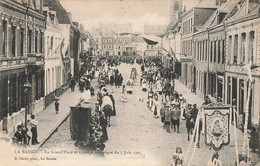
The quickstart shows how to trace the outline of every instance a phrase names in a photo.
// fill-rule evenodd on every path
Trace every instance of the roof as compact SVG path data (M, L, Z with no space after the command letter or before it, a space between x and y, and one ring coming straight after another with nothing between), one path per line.
M59 1L60 0L44 0L43 2L43 6L45 6L49 7L49 11L50 10L56 11L56 13L58 20L59 24L71 24L71 21L68 13L63 7Z
M163 35L165 31L167 26L165 25L151 25L145 24L144 27L144 34L149 35L154 35L159 36Z
M145 43L146 42L143 37L142 37L139 35L135 36L135 34L132 39L132 42L135 43Z
M245 9L246 7L246 2L243 3L241 2L237 4L235 8L236 8L236 12L234 13L233 14L230 18L228 22L229 22L241 19L242 18L250 16L248 15L253 15L258 13L259 12L258 10L260 9L258 9L260 6L260 4L258 3L249 3L248 8L248 12L247 14Z
M240 0L234 0L236 1L227 2L222 4L209 18L201 28L200 30L206 29L206 28L215 26L221 24L223 21L224 20L228 18L228 17L235 7ZM221 14L219 13L224 13L225 15L223 19L219 23L217 20L218 14Z
M205 0L195 6L193 7L196 8L210 8L208 9L213 8L218 8L218 6L217 6L215 1L213 0Z

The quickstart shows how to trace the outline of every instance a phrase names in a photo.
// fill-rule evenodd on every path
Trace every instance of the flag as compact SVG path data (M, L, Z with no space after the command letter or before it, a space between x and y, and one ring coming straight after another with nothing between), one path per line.
M252 73L251 69L252 63L250 60L249 63L246 65L242 67L242 69L246 69L247 70L247 74L249 78L249 79L252 83Z
M177 61L177 59L175 53L170 46L170 53L173 57L173 60L176 61Z

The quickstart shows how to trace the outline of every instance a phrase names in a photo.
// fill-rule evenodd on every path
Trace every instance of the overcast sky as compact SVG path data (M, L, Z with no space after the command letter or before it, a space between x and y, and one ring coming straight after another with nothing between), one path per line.
M62 5L67 11L72 13L72 17L73 21L81 22L88 30L93 26L99 27L100 22L105 23L132 23L132 27L133 31L143 32L143 27L144 23L150 24L165 25L169 24L170 0L60 0ZM184 5L185 3L187 9L191 8L193 5L198 3L198 0L184 0Z

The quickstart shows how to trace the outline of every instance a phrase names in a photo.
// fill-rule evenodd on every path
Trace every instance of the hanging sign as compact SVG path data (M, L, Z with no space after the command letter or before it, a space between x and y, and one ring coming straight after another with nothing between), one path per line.
M213 106L209 106L201 108L204 110L205 121L204 125L205 129L205 141L206 145L212 146L214 150L219 151L223 146L227 146L229 144L230 140L230 130L229 132L230 124L230 117L231 107Z

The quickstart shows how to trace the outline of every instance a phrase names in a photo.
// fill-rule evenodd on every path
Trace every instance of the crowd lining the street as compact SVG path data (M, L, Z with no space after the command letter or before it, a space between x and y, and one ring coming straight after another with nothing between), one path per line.
M190 134L192 134L197 117L199 120L198 133L193 133L198 135L198 139L192 141L196 142L197 149L200 147L200 136L202 129L202 118L198 116L199 112L197 105L188 103L182 94L178 93L174 82L175 75L171 70L163 68L161 62L155 59L146 59L142 64L140 59L133 60L133 58L127 59L96 59L88 58L82 66L80 73L80 79L76 80L70 77L69 84L72 93L74 92L76 84L78 84L79 89L82 94L82 98L86 101L90 101L90 99L96 95L95 110L91 115L90 126L90 135L88 144L75 142L75 146L82 148L88 148L91 152L100 156L104 157L105 143L108 139L107 127L110 127L110 117L116 115L116 106L114 98L112 94L108 92L106 85L110 85L119 88L122 86L122 102L127 102L127 95L133 93L133 88L137 80L138 73L134 67L132 70L129 78L124 85L123 83L124 78L117 67L121 62L126 63L133 64L135 61L141 65L140 87L143 92L147 92L147 108L153 113L154 117L160 119L166 132L180 133L180 124L184 121L187 131L187 140L190 141ZM23 123L17 126L17 131L14 135L13 142L18 144L29 145L31 137L27 133L29 130ZM181 147L178 146L172 157L171 165L175 166L179 166L183 165L184 155ZM38 123L33 114L30 121L32 136L32 145L38 144L37 137L37 127ZM215 165L221 166L222 164L218 153L214 153L212 157L207 164L208 166ZM255 144L259 141L255 140L260 138L256 136L254 131L250 141L251 149L255 150ZM95 95L95 90L91 83L93 78L98 78L99 90ZM59 111L59 104L58 99L54 102L57 115ZM204 104L206 105L211 103L210 99L206 95ZM241 157L242 165L246 158ZM144 101L144 98L139 98L140 103Z

